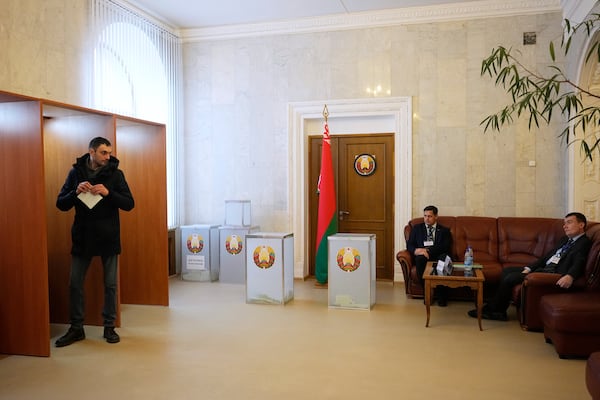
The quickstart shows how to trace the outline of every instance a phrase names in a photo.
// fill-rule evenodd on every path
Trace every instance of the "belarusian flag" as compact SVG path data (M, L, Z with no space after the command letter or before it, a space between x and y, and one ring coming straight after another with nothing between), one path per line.
M323 137L321 163L320 174L317 189L319 195L318 208L318 218L316 242L316 251L315 276L318 283L323 284L327 283L328 275L328 236L337 233L336 199L334 177L333 165L331 153L331 142L327 123L325 123Z

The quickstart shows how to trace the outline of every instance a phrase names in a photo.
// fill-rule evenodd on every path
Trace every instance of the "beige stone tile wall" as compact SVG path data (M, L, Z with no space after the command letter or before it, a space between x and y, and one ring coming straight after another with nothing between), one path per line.
M341 99L369 98L366 88L382 87L382 95L411 96L413 100L413 215L420 215L424 205L434 203L446 215L514 215L561 216L567 208L566 150L556 138L560 126L544 127L530 132L525 121L519 121L501 132L484 134L479 122L488 114L498 110L507 102L507 96L490 81L480 77L481 60L498 44L518 48L527 62L542 71L547 62L548 41L559 39L561 31L561 14L549 14L421 24L329 32L192 42L184 44L185 135L181 140L183 150L183 223L202 222L221 222L224 199L252 199L253 220L266 222L263 227L275 231L289 229L289 170L287 106L290 102ZM89 105L91 42L86 38L88 30L86 2L75 0L4 0L0 9L0 89L85 106ZM537 32L538 45L522 46L522 32Z
M75 0L2 0L0 7L0 89L31 96L51 99L71 104L89 106L90 64L91 47L87 38L89 26L87 16L87 1Z
M532 63L533 68L543 70L548 59L548 41L560 38L561 14L550 14L422 24L369 29L189 43L183 47L186 83L186 147L208 159L229 154L229 160L220 172L225 176L236 175L233 186L220 184L213 177L209 193L204 185L193 185L191 177L187 179L187 200L203 196L215 211L222 199L235 195L266 201L257 203L256 217L284 227L286 220L274 221L269 212L284 218L288 204L287 191L280 186L286 179L280 168L268 169L253 168L258 159L270 166L286 166L287 154L283 149L287 144L285 105L289 102L335 99L369 98L366 88L379 85L392 96L413 96L413 215L420 215L423 206L431 203L439 205L442 213L451 215L522 216L563 216L566 206L566 150L556 138L559 126L545 127L529 132L526 121L519 121L499 133L484 133L480 123L486 115L501 109L509 98L490 81L480 76L481 61L499 44L520 49L524 61ZM184 213L190 221L210 219L211 213L197 207L188 207ZM522 46L522 32L537 32L538 45ZM251 157L247 155L249 140L261 149ZM529 166L529 161L535 161L536 167ZM224 66L222 60L226 60L232 64Z

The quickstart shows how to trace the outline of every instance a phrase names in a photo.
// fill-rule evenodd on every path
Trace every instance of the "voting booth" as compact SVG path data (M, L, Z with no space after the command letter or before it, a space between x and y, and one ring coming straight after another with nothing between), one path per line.
M246 239L247 250L246 257L246 303L275 304L284 304L293 299L293 283L294 279L293 270L294 250L293 233L275 233L258 232L247 234Z
M180 226L181 250L181 277L183 280L196 281L215 281L219 279L219 225L209 225L198 224L194 225Z
M339 233L328 237L328 304L330 308L337 308L370 310L375 303L376 297L376 234L361 234Z

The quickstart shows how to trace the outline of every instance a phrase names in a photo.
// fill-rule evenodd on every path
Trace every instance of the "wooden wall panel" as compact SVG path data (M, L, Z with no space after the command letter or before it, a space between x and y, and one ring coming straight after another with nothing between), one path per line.
M120 270L122 303L164 305L169 305L168 286L168 237L166 193L166 170L165 127L119 120L117 124L117 143L116 152L135 200L135 207L131 212L121 212L122 241L123 247Z
M50 321L54 323L69 323L69 280L71 257L71 228L74 216L74 208L65 213L56 208L56 199L70 169L77 158L88 152L89 141L96 136L107 137L114 144L115 139L113 117L52 107L50 113L53 117L45 118L43 135L44 143L47 200L46 201L46 212L48 224L48 242L49 246L48 257L50 304ZM85 325L103 325L102 311L104 298L102 263L99 257L95 257L87 273L85 286L86 308ZM117 325L120 326L120 314L118 306Z
M12 101L0 103L0 148L4 151L0 160L0 247L1 251L0 276L0 353L46 356L50 355L49 338L47 250L43 159L44 160L41 136L41 120L40 103L36 101Z

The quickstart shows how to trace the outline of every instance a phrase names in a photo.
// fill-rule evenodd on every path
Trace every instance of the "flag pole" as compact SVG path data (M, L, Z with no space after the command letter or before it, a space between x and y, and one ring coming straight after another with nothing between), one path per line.
M317 223L315 272L316 284L317 287L327 287L328 279L328 236L337 233L337 213L334 177L334 173L331 150L331 140L328 125L328 119L329 113L326 103L323 108L324 126L321 160L321 165L319 179L317 185L317 192L319 196L318 202Z

